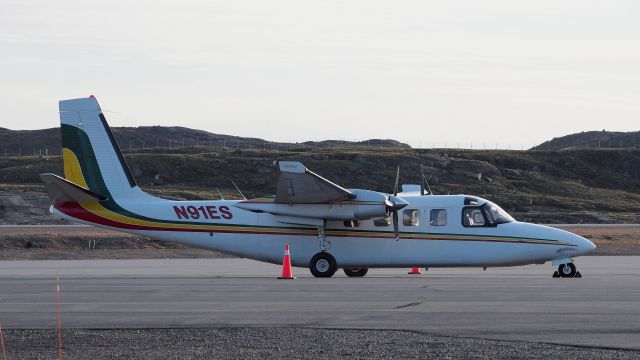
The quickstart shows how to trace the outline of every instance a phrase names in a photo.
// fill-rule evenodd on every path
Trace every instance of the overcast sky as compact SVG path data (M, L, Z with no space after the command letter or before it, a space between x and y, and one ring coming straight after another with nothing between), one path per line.
M127 1L0 0L0 128L33 129L58 126L57 100L96 95L112 126L177 125L220 133L285 141L344 139L392 138L418 146L470 146L528 147L553 137L585 130L640 131L640 1L347 1L179 0Z

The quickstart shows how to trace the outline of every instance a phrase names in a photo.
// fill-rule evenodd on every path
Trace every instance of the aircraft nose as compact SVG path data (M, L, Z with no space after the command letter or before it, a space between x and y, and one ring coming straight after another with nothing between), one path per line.
M575 235L575 242L578 246L578 252L582 255L591 253L595 251L596 247L594 243L587 239L581 236L577 235Z

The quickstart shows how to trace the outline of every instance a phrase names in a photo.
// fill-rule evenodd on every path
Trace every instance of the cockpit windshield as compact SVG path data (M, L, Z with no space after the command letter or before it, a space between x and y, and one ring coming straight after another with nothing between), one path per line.
M512 217L505 211L497 205L491 202L486 202L483 206L485 212L488 218L489 222L495 225L505 223L513 222L516 220Z

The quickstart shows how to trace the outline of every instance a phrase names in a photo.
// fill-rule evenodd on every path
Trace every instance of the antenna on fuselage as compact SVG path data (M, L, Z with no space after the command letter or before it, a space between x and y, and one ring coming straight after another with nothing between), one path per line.
M232 183L236 189L245 201L246 199L247 201L247 199L239 188L232 179L231 181Z
M421 189L420 190L421 197L423 195L433 195L433 193L429 185L428 181L425 177L424 172L424 166L420 164ZM428 190L428 194L425 194L424 187L426 183L426 185Z
M219 189L219 188L216 187L216 190L221 200L225 200L222 194Z

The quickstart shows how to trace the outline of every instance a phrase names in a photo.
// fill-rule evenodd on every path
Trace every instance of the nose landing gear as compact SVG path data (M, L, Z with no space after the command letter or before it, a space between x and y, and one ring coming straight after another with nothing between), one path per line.
M560 264L557 271L553 274L554 279L555 278L559 277L568 278L580 278L582 277L579 271L577 271L576 266L572 263L567 263L565 264Z

